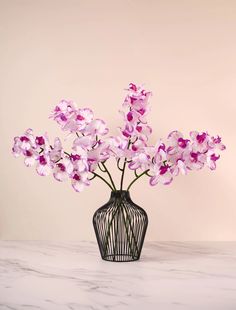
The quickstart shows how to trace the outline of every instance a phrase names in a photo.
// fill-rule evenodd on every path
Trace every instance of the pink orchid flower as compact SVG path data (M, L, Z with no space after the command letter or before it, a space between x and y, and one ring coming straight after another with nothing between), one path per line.
M87 136L87 135L96 136L103 136L107 134L109 130L106 125L106 124L103 120L99 119L94 119L96 120L91 121L85 128L82 132Z
M67 136L73 135L72 150L68 152L64 151L61 141L57 136L51 146L47 134L34 136L32 129L27 129L22 136L15 137L12 151L14 156L23 156L25 165L29 167L36 164L37 173L42 176L49 175L51 171L56 180L63 181L70 179L73 187L78 193L87 187L92 179L99 176L112 189L117 190L111 175L106 168L106 161L113 156L122 175L121 180L121 189L123 189L123 179L126 166L135 172L135 178L128 188L143 175L147 175L152 186L160 183L166 185L170 184L175 176L180 174L184 175L193 170L197 170L207 167L212 170L216 169L216 162L220 157L219 152L226 149L219 136L211 136L206 132L191 131L189 139L184 137L182 133L176 130L172 131L168 136L166 141L159 140L155 145L149 145L148 143L152 130L147 121L147 116L150 110L149 100L152 94L141 86L130 82L123 104L123 125L119 127L119 134L115 136L108 136L108 129L106 123L102 120L94 117L93 111L88 108L79 108L72 100L61 100L49 116L60 125L62 130L67 132ZM97 173L98 168L101 173L106 173L107 180Z
M22 136L18 136L14 138L14 144L12 150L14 156L17 157L23 153L25 151L33 149L31 148L35 149L36 147L34 134L33 136L33 130L28 128Z
M54 146L52 146L50 151L49 153L48 151L51 162L55 162L54 163L58 161L62 158L64 157L64 153L62 148L62 144L60 138L56 137L54 141Z
M65 125L66 125L69 119L70 119L77 109L76 103L72 101L64 100L64 99L59 102L59 103L54 109L51 113L49 117L50 118L54 119L63 129Z
M85 130L86 126L92 122L93 118L93 111L87 108L82 108L84 109L79 109L74 112L68 119L65 124L63 128L63 130L71 132L71 133L76 132L82 132Z
M53 170L53 175L55 179L62 182L62 181L66 181L72 173L74 169L74 167L69 157L66 157L61 160L61 161L56 164Z
M150 173L152 176L150 178L150 184L151 186L155 186L156 184L160 183L164 185L168 185L172 182L173 178L169 165L160 165L156 164L158 165L154 165L150 172Z
M54 165L53 164L50 159L49 154L44 153L44 154L39 155L36 160L37 161L36 168L37 173L41 176L48 176L51 172Z
M71 177L71 181L73 189L77 192L82 192L85 188L85 187L90 185L90 182L88 178L88 173L86 172L82 172L74 171Z

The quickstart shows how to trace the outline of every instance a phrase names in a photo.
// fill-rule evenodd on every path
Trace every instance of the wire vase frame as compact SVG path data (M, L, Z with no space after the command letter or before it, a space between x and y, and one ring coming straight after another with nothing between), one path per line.
M100 252L102 259L115 262L126 262L139 260L148 224L148 217L145 210L133 203L131 199L128 191L112 191L110 199L107 203L95 212L93 218L93 224Z

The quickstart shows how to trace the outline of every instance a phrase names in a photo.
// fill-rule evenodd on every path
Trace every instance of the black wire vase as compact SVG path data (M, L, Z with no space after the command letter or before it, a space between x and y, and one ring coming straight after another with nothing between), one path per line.
M100 252L102 259L109 261L120 262L125 262L139 260L145 236L148 223L148 217L145 211L131 200L130 195L128 191L112 191L109 201L95 212L93 218L93 224Z

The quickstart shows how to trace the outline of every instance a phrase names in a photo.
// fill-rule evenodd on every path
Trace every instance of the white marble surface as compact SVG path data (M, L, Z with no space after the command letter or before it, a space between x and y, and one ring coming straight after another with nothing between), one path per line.
M146 242L143 251L142 259L138 262L120 263L106 262L101 260L96 243L82 242L54 242L32 241L0 241L0 310L7 310L99 310L103 309L126 310L180 310L184 309L189 310L195 309L200 310L236 310L236 243L230 242L219 242L214 243Z

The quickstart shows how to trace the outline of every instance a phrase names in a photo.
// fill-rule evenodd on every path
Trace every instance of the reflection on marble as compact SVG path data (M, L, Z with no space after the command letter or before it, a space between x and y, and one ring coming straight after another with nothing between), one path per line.
M191 242L146 242L143 251L141 260L136 262L122 263L105 262L100 258L96 243L82 242L54 242L32 241L0 241L0 310L98 310L104 309L125 310L183 310L236 310L236 243L230 242L197 243Z

